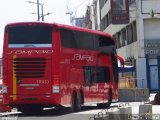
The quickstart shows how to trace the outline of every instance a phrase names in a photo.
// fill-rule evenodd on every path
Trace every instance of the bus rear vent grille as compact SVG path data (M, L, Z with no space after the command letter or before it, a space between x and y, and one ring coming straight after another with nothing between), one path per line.
M46 60L45 58L15 58L13 62L14 64L14 71L16 78L40 78L44 77L45 74Z

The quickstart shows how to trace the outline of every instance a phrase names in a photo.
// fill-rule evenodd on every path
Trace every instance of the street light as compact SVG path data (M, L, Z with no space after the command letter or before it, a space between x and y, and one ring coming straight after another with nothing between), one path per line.
M44 3L39 3L39 0L36 1L38 2L26 1L26 2L30 3L37 4L37 13L31 13L34 14L38 14L38 20L39 22L41 17L43 22L44 20L44 16L52 14L53 13L48 13L44 14L44 12L43 7ZM39 12L39 6L41 6L41 15Z
M39 3L39 0L36 1L38 2L26 1L26 2L30 3L37 4L37 11L38 17L38 21L40 21L40 17L39 10L39 5L41 5L41 3Z
M42 21L44 21L44 16L46 16L52 14L54 12L52 12L44 14L40 17L42 17Z
M66 15L70 15L70 22L73 26L74 25L74 21L75 17L73 16L73 12L66 12Z
M42 15L41 13L40 15L40 19L41 17L43 22L44 20L44 16L46 16L52 14L53 12L49 13L47 13ZM37 14L39 13L34 13L34 12L31 14Z
M38 17L38 21L40 21L39 10L39 3L40 5L39 0L37 0L37 7Z

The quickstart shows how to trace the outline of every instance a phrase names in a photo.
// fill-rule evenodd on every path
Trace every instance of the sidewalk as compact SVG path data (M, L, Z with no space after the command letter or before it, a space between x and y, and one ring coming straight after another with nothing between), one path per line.
M121 102L113 103L111 104L111 108L109 109L98 110L92 111L93 114L94 112L96 117L95 119L92 115L93 120L103 120L101 119L107 120L111 120L109 119L116 120L147 120L145 119L152 120L160 120L160 105L153 105L149 104L149 101L145 101L147 102ZM155 100L154 99L155 94L150 94L149 100L151 101Z

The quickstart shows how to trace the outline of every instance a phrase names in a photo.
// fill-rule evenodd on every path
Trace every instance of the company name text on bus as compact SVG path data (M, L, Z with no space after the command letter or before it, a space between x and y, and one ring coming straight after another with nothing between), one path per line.
M51 54L55 51L51 50L14 50L16 51L11 51L7 54L29 54L27 55L36 54Z

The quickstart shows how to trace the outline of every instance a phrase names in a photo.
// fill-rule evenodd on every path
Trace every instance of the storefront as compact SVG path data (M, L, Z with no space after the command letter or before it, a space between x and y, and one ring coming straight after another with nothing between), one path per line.
M147 81L148 87L151 92L155 92L160 91L160 40L145 40L144 44L145 46L146 61L147 71Z

